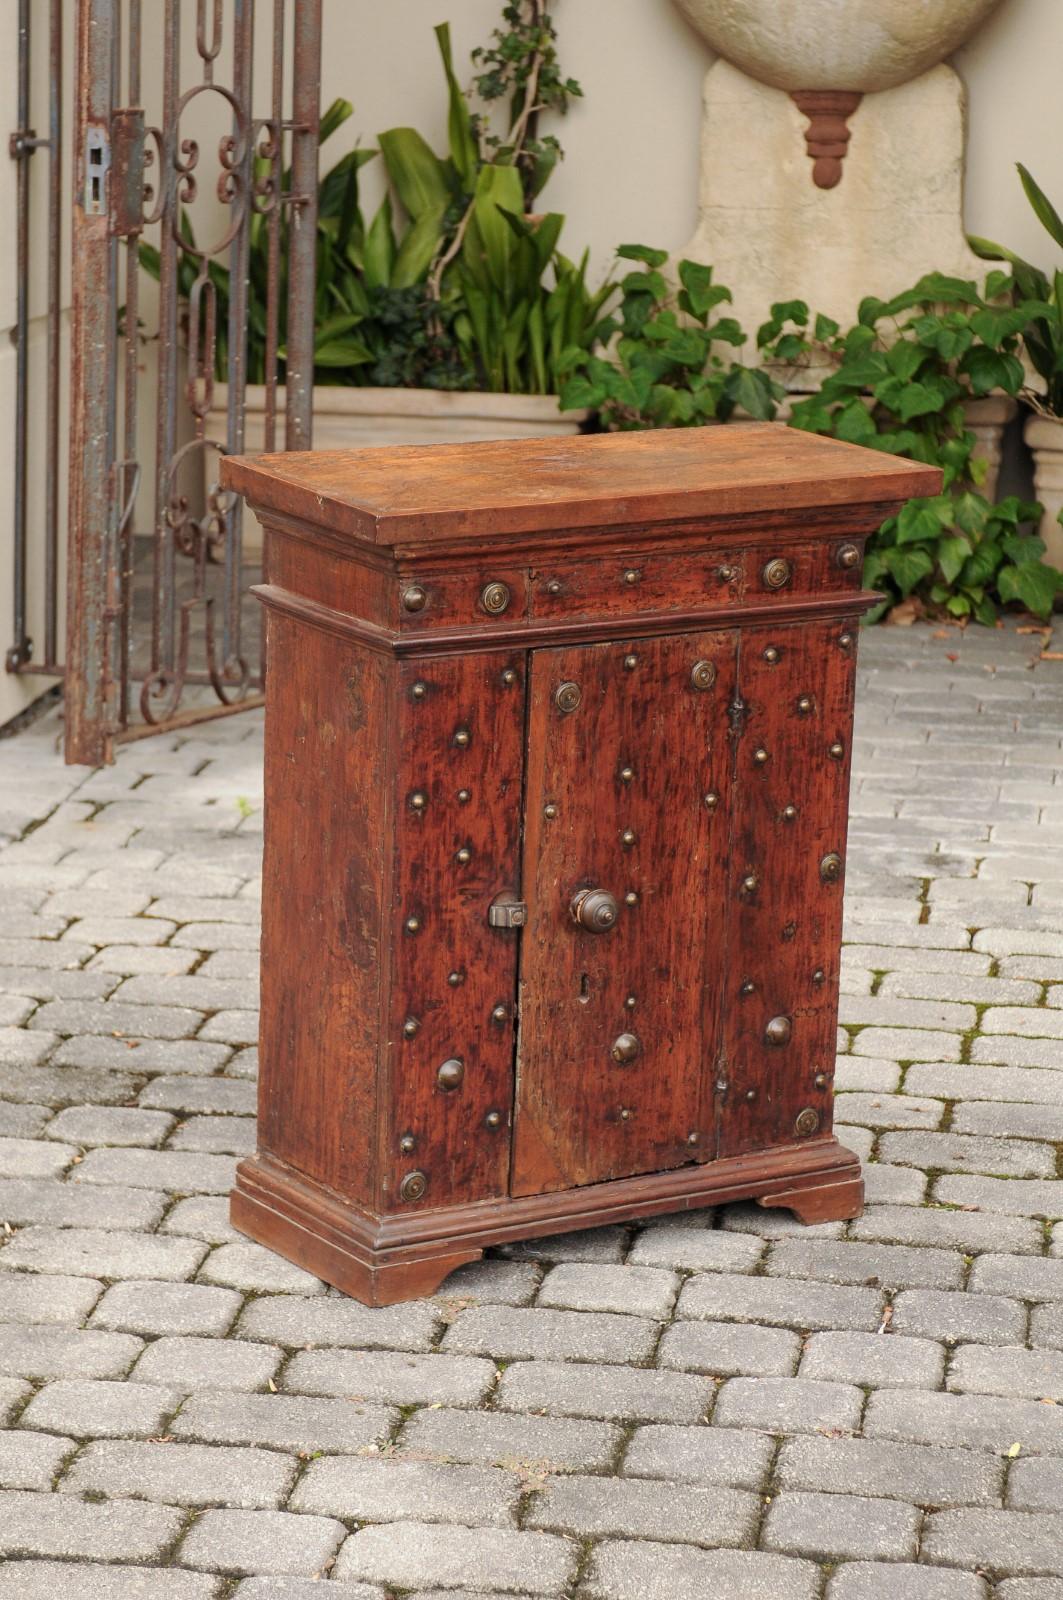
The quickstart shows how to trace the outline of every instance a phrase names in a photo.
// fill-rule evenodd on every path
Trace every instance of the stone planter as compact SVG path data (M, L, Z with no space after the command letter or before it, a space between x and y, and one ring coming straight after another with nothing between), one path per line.
M487 392L375 387L353 388L323 385L313 388L314 448L321 450L392 445L414 445L576 434L589 415L586 411L559 412L556 396L517 395ZM251 384L246 391L245 452L254 454L265 449L265 387ZM228 395L226 384L214 386L213 403L206 420L206 437L221 444L225 441ZM245 514L244 546L252 550L261 547L262 533L255 517ZM278 390L278 445L283 448L283 417L286 392Z
M1045 509L1039 530L1046 547L1045 560L1063 570L1063 528L1057 518L1063 506L1063 420L1031 413L1025 424L1024 437L1033 454L1035 495Z

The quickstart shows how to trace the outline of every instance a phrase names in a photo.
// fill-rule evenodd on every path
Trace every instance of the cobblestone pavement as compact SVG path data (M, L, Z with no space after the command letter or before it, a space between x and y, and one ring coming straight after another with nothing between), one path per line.
M867 1164L869 1207L858 1222L805 1229L746 1205L516 1246L453 1276L434 1300L370 1312L229 1230L225 1198L236 1156L253 1147L261 732L256 713L123 748L115 768L90 774L60 766L54 713L0 750L0 1252L0 1600L315 1600L488 1593L631 1600L1061 1600L1063 1591L1063 1008L1063 662L1037 661L1041 637L1009 631L942 635L927 628L875 631L866 638L849 868L838 1113Z

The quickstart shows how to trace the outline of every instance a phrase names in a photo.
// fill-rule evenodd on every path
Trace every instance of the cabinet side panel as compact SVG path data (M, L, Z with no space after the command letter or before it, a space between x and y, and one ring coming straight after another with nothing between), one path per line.
M268 632L259 1123L259 1147L356 1201L371 1202L379 1045L380 983L386 965L384 903L389 819L386 776L390 660L271 611Z
M725 1156L829 1133L836 1039L844 858L847 828L856 620L747 629L740 634L739 690L744 702L743 730L736 742L726 995L719 1150Z
M505 1194L513 1081L515 990L519 929L490 925L489 909L497 897L519 895L525 675L525 653L516 649L402 661L396 706L395 859L390 911L394 954L387 1050L388 1106L382 1125L380 1206L383 1210L429 1208Z

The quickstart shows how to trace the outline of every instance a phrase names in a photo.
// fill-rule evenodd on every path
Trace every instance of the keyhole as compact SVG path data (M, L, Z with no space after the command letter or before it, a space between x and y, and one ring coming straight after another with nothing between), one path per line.
M590 987L588 973L582 973L580 980L579 997L580 1003L586 1004L589 1000L590 996Z

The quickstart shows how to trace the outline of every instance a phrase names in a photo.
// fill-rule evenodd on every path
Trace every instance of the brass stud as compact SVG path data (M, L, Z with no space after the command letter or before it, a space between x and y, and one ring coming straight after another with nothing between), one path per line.
M552 596L556 596L562 594L562 585L560 581L555 579L551 581L547 584L547 592Z
M781 589L790 581L792 574L792 567L790 561L784 558L774 558L767 562L762 570L762 580L766 588L774 590Z
M813 971L811 978L812 983L818 986L825 982L825 973L823 968L818 968Z
M731 582L737 577L737 569L733 565L725 564L718 569L718 577L720 582L726 584Z
M425 697L427 690L427 686L424 681L416 681L411 688L411 696L416 700L420 700Z
M471 790L465 788L457 790L457 800L463 804L468 803L471 799Z
M796 702L796 709L799 715L807 715L811 714L814 704L812 697L808 695L801 695Z
M840 854L836 852L830 852L821 859L819 871L821 880L825 883L837 883L842 876L842 860Z
M467 846L462 846L456 853L455 858L456 862L463 865L467 864L471 860L472 850Z
M424 609L427 602L427 593L421 585L412 585L404 590L402 596L402 606L409 612L418 612Z
M624 896L624 901L626 905L631 906L637 905L639 901L639 896L637 892L633 890L628 890Z
M752 1102L756 1100L757 1092L755 1088L751 1088L746 1091L744 1097L747 1102Z
M406 1134L401 1137L399 1144L400 1151L405 1154L409 1154L414 1150L416 1141L412 1134Z
M840 760L844 757L845 751L844 744L840 741L833 741L829 747L828 753L831 758L835 760Z
M719 796L717 792L713 791L708 791L704 797L704 803L707 809L711 811L717 808L719 801Z
M420 1200L425 1194L427 1187L427 1177L422 1171L414 1171L407 1174L401 1182L399 1191L401 1199L406 1202L414 1202Z
M440 1089L446 1092L451 1092L460 1086L464 1077L464 1064L460 1058L451 1058L442 1063L437 1072L437 1083Z
M754 874L748 874L742 881L742 889L745 893L750 894L754 893L758 886L758 877Z
M632 586L637 584L641 578L641 572L637 569L627 569L623 575L623 582L627 585Z
M449 973L448 978L448 985L453 988L459 987L464 983L466 974L462 971L455 970Z
M792 1035L792 1022L790 1016L780 1015L769 1020L764 1030L764 1042L770 1045L780 1047L788 1043Z
M570 681L565 681L559 685L554 694L555 705L562 714L569 714L576 710L581 703L582 691L577 683Z
M422 811L426 808L427 802L427 797L423 791L414 791L409 798L409 804L414 811Z
M696 1130L690 1132L687 1136L686 1143L691 1146L696 1146L699 1141L699 1134Z
M611 1047L611 1055L616 1062L622 1064L628 1064L634 1061L640 1055L642 1047L640 1041L637 1036L630 1032L623 1032L616 1039Z
M637 997L633 994L629 994L626 998L624 1004L627 1009L632 1010L636 1008L637 1002Z
M762 653L762 659L770 665L776 664L780 658L780 653L777 647L773 645L768 645Z
M632 1118L633 1114L631 1108L620 1108L619 1115L619 1119L626 1122Z
M508 1018L508 1007L504 1004L498 1004L492 1010L490 1014L491 1021L497 1024L505 1022Z
M846 631L841 634L838 639L839 647L844 650L848 650L852 648L854 640L854 636L850 632Z
M794 1125L794 1132L801 1137L809 1137L818 1131L820 1124L820 1115L814 1108L806 1108L799 1113Z
M747 978L740 986L740 994L746 996L754 994L756 986L753 980Z
M797 807L792 803L788 803L783 809L782 814L783 820L789 822L795 820L798 814Z
M765 764L769 760L769 755L766 749L762 747L758 747L754 752L753 758L755 763L759 765Z
M849 570L855 567L861 561L859 547L851 543L846 543L837 548L836 559L838 566L844 570Z
M496 1110L491 1110L485 1116L484 1121L487 1128L493 1130L499 1128L502 1123L502 1116L500 1112Z
M414 934L418 932L422 926L419 918L411 915L405 920L405 929L407 933Z
M509 687L513 686L517 681L517 673L514 668L508 667L501 672L501 681L504 686Z
M625 847L632 847L636 842L636 833L629 828L624 830L621 836L621 841Z
M623 661L624 669L631 670L636 668L638 664L638 658L635 653L626 654Z
M789 942L795 938L797 930L797 926L795 922L791 921L784 925L781 932L781 936L784 941Z
M463 748L467 747L470 743L471 736L468 729L461 727L455 731L453 742L457 746Z
M634 776L634 770L630 766L626 766L621 769L620 774L621 781L628 783L632 781Z
M508 608L511 598L511 591L506 583L499 581L495 581L487 584L481 591L480 600L481 606L488 614L495 615L502 613Z
M544 806L544 817L549 820L555 819L559 811L555 803L549 803Z
M814 1077L814 1086L820 1089L824 1089L828 1086L829 1080L828 1075L823 1072L817 1072Z
M717 675L716 665L711 661L702 659L696 662L691 671L691 684L695 690L709 690L715 682Z
M413 1038L419 1030L420 1024L418 1019L411 1016L405 1020L403 1027L403 1035L408 1039Z

